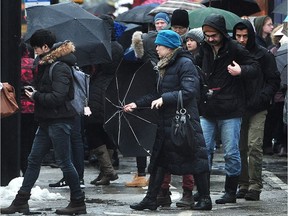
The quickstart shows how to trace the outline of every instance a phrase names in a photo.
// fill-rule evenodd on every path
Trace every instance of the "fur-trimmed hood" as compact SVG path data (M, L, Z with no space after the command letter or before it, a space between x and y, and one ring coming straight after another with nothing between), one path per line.
M68 41L63 41L65 42L61 42L55 43L49 52L39 56L40 58L39 64L51 64L56 61L61 61L66 63L69 65L75 65L76 63L76 58L74 54L72 53L75 51L75 47L73 43L74 42Z
M136 57L141 59L142 58L144 54L144 50L142 36L143 33L141 31L137 31L133 33L132 38L132 42L131 46L134 50L135 54Z

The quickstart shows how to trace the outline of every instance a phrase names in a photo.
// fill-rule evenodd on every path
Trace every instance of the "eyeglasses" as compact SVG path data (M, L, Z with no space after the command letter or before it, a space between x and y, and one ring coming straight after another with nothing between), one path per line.
M218 37L219 35L219 33L211 34L213 35L208 35L204 33L204 35L206 39L213 38L213 39Z

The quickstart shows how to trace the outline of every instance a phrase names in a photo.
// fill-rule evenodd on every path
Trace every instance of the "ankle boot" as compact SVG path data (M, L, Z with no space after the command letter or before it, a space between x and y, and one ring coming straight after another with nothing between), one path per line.
M161 188L157 196L157 206L168 207L170 207L171 203L172 203L170 195L171 195L171 191L170 193L169 189L163 189Z
M212 202L210 196L203 196L201 197L200 197L198 202L191 208L194 210L211 210L212 208Z
M130 208L136 210L145 210L143 209L156 210L157 208L156 199L154 198L155 199L150 198L147 196L145 196L143 200L139 203L137 203L130 205Z
M101 172L101 168L100 167L100 172L96 178L90 182L90 184L94 184L95 185L97 181L100 181L103 177L104 175L102 171Z
M72 198L71 197L70 202L66 208L56 210L56 212L54 213L61 215L74 215L83 214L87 214L86 209L86 205L84 201L85 197L80 197L82 198L78 198L74 199Z
M100 180L95 183L95 185L109 185L111 180L112 181L113 181L119 178L117 174L112 165L110 157L107 149L105 145L101 145L103 146L97 147L95 152L96 152L100 167L103 172L103 176Z
M1 214L13 214L17 212L27 214L30 212L29 209L28 201L30 198L30 193L19 190L18 193L15 198L12 202L10 206L6 208L1 208Z
M239 176L227 176L226 174L225 187L225 193L221 198L216 200L216 204L234 203L236 203L236 194L238 183Z
M177 202L176 201L176 206L179 207L191 207L191 209L194 205L194 198L191 190L184 189L182 198Z

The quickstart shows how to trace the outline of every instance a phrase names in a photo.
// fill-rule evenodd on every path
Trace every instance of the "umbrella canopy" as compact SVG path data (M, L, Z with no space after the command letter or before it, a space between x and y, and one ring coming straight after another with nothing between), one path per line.
M25 37L26 42L30 38L35 31L42 28L50 30L56 35L57 42L66 40L70 40L75 44L76 50L75 54L77 58L78 65L81 66L103 63L111 61L111 33L107 26L102 19L96 17L80 7L78 4L72 3L63 3L61 4L56 4L49 6L36 6L27 8L27 33Z
M86 8L83 7L84 9L93 14L97 16L99 16L103 14L113 14L116 10L116 8L112 5L105 2L100 2L102 3L98 3L90 7Z
M188 10L192 10L200 8L202 8L206 7L205 5L198 3L194 3L188 0L168 0L168 1L163 3L157 7L155 9L151 10L150 14L153 15L157 14L159 12L165 12L169 14L172 14L174 10L179 9Z
M202 0L202 2L201 3L207 6L211 6L212 7L221 9L229 11L241 17L242 16L248 16L255 13L260 12L261 10L256 0Z
M190 23L189 27L192 28L202 27L202 25L205 19L208 15L215 14L219 14L223 16L224 16L226 23L226 27L229 32L232 32L235 24L241 21L241 18L235 14L231 12L224 10L216 8L210 7L206 7L208 8L204 8L193 10L188 12L189 16L189 23Z
M153 23L153 16L149 15L149 12L157 6L160 4L146 4L144 5L137 6L123 13L118 15L115 20L119 22L130 23L142 24L147 23Z
M288 11L287 13L287 0L284 0L283 2L276 6L272 12L275 13L280 14L287 15Z
M157 119L157 111L150 110L150 107L141 107L130 113L124 113L122 107L125 105L137 99L142 96L155 91L156 81L156 74L150 61L142 65L134 62L123 61L117 71L116 76L109 85L106 91L105 114L105 118L104 129L112 140L118 145L119 149L124 156L147 156L151 154L151 151L155 141L157 127L156 123Z

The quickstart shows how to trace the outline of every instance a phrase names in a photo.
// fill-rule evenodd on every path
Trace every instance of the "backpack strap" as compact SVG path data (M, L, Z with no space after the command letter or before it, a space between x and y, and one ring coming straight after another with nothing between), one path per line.
M52 77L53 67L54 69L55 65L59 63L61 61L57 61L53 63L52 63L49 69L49 77L51 81L53 80Z

